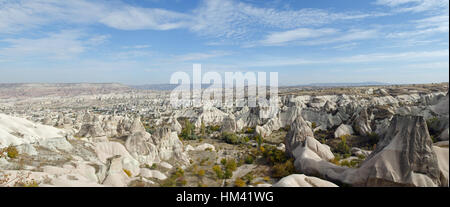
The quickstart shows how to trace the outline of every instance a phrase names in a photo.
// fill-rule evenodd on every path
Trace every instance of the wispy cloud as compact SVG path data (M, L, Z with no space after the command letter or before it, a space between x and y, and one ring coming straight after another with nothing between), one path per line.
M208 53L190 53L178 56L174 59L177 61L186 61L199 60L203 60L218 57L226 56L231 54L231 52L225 51L212 51Z
M338 32L334 29L328 28L320 29L298 28L299 29L285 31L283 32L275 32L268 35L265 39L261 41L262 44L267 45L277 45L297 40L307 39L330 35L335 33Z
M0 48L0 56L7 57L13 60L18 58L22 59L29 58L64 59L74 57L82 53L91 47L100 44L106 40L109 36L101 35L88 35L81 31L77 30L65 30L57 33L51 33L44 37L38 38L13 38L0 40L2 42L6 43L7 47Z
M152 46L150 45L143 44L141 45L126 46L122 47L125 49L144 49L149 48Z
M338 13L325 10L308 8L296 10L282 10L270 8L261 8L248 4L231 0L209 0L203 2L199 8L194 11L195 19L195 24L190 29L195 32L202 35L207 35L217 37L232 37L244 39L252 32L259 31L259 28L291 29L308 26L317 26L341 21L362 19L372 17L387 15L386 13L368 13L356 12Z
M299 28L301 29L290 30L282 32L278 32L272 33L268 35L262 40L257 43L251 43L247 45L247 47L260 46L267 46L302 45L318 45L336 43L343 43L348 42L368 39L376 37L378 33L378 31L374 29L365 30L359 29L351 29L347 31L342 31L337 29L329 28L315 29Z
M109 13L98 21L110 27L118 29L127 30L140 30L144 29L163 30L167 30L179 28L186 27L188 22L191 16L180 13L161 9L145 8L141 8L129 6L124 7L119 10L116 10Z
M384 5L392 8L397 12L429 12L446 13L448 14L449 5L449 1L447 0L378 0L374 3L380 5Z

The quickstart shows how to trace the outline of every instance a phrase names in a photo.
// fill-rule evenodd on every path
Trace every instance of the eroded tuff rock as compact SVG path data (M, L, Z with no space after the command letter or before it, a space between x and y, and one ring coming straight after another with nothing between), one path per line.
M92 138L105 136L106 134L104 130L103 129L102 124L98 115L91 115L90 113L86 113L83 118L83 124L80 129L75 135L75 136L80 137L92 137Z
M352 181L353 185L374 186L442 186L441 175L439 168L437 157L432 146L432 141L428 133L426 122L423 117L417 116L402 116L396 115L393 119L390 127L384 139L377 144L377 147L357 171L360 178Z
M308 176L301 174L293 174L283 178L272 186L275 187L339 187L335 184L330 182L316 177Z
M306 139L308 137L314 137L314 133L313 132L306 122L305 122L301 116L298 116L295 121L291 124L290 130L286 136L285 143L286 151L292 155L292 151L298 146L302 144Z
M301 146L300 144L292 153L295 158L295 165L296 169L306 174L320 175L330 180L354 186L448 186L448 164L447 160L448 148L437 148L433 146L424 118L420 116L407 116L395 115L391 124L384 138L377 145L377 147L362 164L360 168L354 169L345 167L337 166L328 162L332 154L326 146L324 146L312 137L307 137Z
M358 134L363 135L367 135L372 132L369 116L367 112L367 108L363 108L355 120L353 125L354 129Z
M336 138L346 135L353 135L354 133L353 128L349 125L342 124L335 130L334 134L335 138Z
M236 132L237 130L237 126L234 116L229 116L225 118L224 117L223 123L221 128L221 132Z

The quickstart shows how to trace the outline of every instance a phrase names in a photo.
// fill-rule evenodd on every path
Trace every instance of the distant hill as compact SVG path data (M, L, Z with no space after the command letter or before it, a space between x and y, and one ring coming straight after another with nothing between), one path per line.
M143 85L130 85L129 87L136 89L143 90L159 90L161 91L172 90L179 86L179 84L147 84ZM201 88L207 88L212 85L210 84L202 84ZM192 88L192 83L191 86Z
M301 85L289 86L285 86L288 87L302 87L306 86L315 87L313 86L322 87L345 87L366 86L373 86L388 85L392 85L388 83L378 82L357 82L353 83L349 82L350 83L314 83Z
M26 98L33 97L56 96L73 96L82 95L105 94L130 91L135 90L123 84L115 83L10 83L4 84L0 83L0 98Z

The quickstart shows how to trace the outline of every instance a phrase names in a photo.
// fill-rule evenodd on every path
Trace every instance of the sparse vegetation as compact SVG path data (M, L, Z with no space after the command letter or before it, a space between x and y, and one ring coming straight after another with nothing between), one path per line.
M169 187L184 186L188 183L187 182L184 178L184 173L185 173L183 169L179 168L177 168L175 172L168 178L161 183L161 186L164 187Z
M208 127L210 132L215 132L220 131L221 127L218 125L213 125L215 126L210 126Z
M195 126L187 119L185 119L184 126L180 134L180 137L184 140L195 140L199 138L195 133Z
M233 170L234 172L237 168L237 164L235 160L233 159L222 159L221 162L222 166L217 165L213 166L212 170L215 172L218 179L230 179L233 175Z
M253 127L247 127L246 129L245 127L245 132L243 133L248 134L254 134L255 132L255 128Z
M17 157L19 154L17 148L13 146L8 146L10 147L7 147L5 151L6 151L8 157L12 159L17 158Z
M249 141L248 137L240 137L235 134L236 133L227 132L223 132L222 134L222 138L226 143L231 144L241 144L245 143Z
M219 179L222 179L223 177L223 172L221 166L217 165L216 165L212 167L212 170L216 173L216 177Z
M294 169L293 159L290 159L283 163L279 163L275 164L272 168L272 177L277 178L282 178L292 174L295 173L295 167Z
M243 180L239 178L238 177L235 181L235 183L234 183L236 187L246 187L246 182Z
M132 175L130 171L126 169L123 169L124 173L129 177L133 176Z
M244 162L246 163L244 164L253 164L255 158L253 158L255 157L251 155L247 155L245 158Z
M263 156L270 165L274 165L280 163L285 163L288 159L288 158L285 153L285 152L282 151L277 149L275 146L266 145L264 148Z
M350 135L345 135L340 137L341 141L340 142L337 146L337 147L336 151L344 155L344 157L349 157L351 155L350 146L348 146L347 141L347 137Z

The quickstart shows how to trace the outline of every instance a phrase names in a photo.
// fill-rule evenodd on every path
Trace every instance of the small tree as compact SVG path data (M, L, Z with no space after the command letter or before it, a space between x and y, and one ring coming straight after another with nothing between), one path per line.
M260 150L262 145L263 140L262 136L258 134L255 138L257 142L258 150Z

